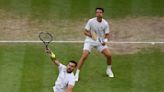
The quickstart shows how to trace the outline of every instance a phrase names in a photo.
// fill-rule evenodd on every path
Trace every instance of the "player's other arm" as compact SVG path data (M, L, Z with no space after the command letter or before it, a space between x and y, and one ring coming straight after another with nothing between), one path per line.
M84 34L85 35L96 41L97 39L97 34L95 32L87 30L88 29L85 29Z
M75 87L71 85L67 85L69 86L67 87L65 92L72 92L73 91L73 87Z
M84 35L89 37L92 38L92 35L90 29L91 31L91 20L88 20L88 21L85 27L84 34Z
M54 64L58 66L60 65L60 63L56 58L55 54L49 49L47 50L46 48L46 54L47 52L49 56Z
M92 36L90 30L85 29L84 31L84 35L88 36L88 37L92 38Z
M110 24L106 23L105 34L105 38L104 42L108 42L108 40L110 37L110 30L109 25Z

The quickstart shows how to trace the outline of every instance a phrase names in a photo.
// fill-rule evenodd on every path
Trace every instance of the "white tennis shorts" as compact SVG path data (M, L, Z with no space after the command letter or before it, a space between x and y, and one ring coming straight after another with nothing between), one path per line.
M106 45L104 45L104 46L99 43L89 42L84 42L84 45L83 50L89 50L87 51L91 52L92 48L97 48L98 51L101 52L105 49L109 47Z

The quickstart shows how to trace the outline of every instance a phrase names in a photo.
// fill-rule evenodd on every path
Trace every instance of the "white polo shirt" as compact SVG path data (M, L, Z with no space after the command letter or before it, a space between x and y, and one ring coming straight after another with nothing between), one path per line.
M103 18L101 22L98 22L96 17L93 18L88 20L87 25L86 23L85 29L89 31L94 31L97 35L98 38L104 38L104 36L105 34L110 32L109 27L109 26L108 22L104 19ZM93 40L89 37L87 35L85 41L89 42L93 42Z
M67 73L66 66L62 64L59 64L58 68L59 70L59 74L57 79L55 83L55 84L54 88L53 86L54 92L65 92L66 89L68 85L70 85L74 86L75 84L75 80L73 72L71 73Z

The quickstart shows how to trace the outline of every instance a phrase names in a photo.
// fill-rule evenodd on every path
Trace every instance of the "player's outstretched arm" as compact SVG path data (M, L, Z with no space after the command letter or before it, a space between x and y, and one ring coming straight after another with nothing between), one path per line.
M50 57L53 63L57 65L58 67L60 63L56 58L56 56L48 47L48 51L46 48L46 54L47 52Z

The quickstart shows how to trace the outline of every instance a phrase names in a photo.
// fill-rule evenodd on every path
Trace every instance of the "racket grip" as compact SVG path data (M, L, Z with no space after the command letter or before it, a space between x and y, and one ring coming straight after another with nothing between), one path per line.
M48 50L48 45L46 45L46 50Z

